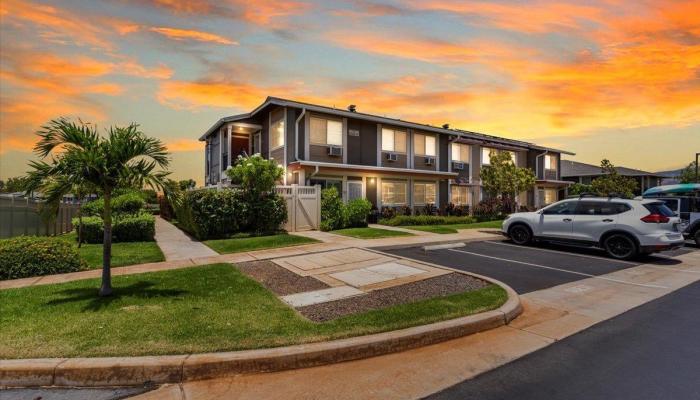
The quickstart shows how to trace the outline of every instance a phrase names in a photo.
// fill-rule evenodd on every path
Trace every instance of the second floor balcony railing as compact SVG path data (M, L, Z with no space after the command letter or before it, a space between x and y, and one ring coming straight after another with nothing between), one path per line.
M546 180L557 180L558 178L556 169L546 169L545 171L544 169L543 179Z

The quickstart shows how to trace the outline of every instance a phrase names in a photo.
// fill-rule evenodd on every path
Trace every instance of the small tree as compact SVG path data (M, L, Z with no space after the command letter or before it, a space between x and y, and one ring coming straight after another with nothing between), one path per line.
M593 191L592 187L593 186L584 184L578 183L573 183L570 187L569 185L568 194L577 196L582 194L583 193L592 193Z
M696 162L694 161L684 168L682 169L678 178L679 178L680 183L700 183L700 180L696 174Z
M638 184L635 179L623 176L619 174L612 163L606 159L601 160L601 171L604 175L593 180L591 186L593 192L600 196L607 196L613 194L617 194L629 198L634 197L634 191L638 188Z
M250 227L258 234L266 234L278 229L281 224L285 222L287 217L286 202L274 192L275 185L282 179L284 171L274 160L267 160L258 154L247 157L239 156L234 167L227 170L227 174L233 183L240 186L241 198L249 207Z
M321 220L320 224L321 230L326 231L341 229L347 224L347 216L341 196L335 187L331 187L321 191Z
M518 193L529 190L534 186L536 179L533 171L529 168L517 167L512 160L510 152L498 152L494 155L492 151L490 159L490 165L482 168L481 175L482 184L485 190L492 196L500 196L505 204L511 204L515 208L515 200Z
M23 176L18 177L13 177L9 178L4 184L2 191L8 193L23 192L27 191L28 178Z
M104 199L103 220L104 224L102 281L99 293L101 297L112 295L111 278L112 218L111 201L114 191L121 188L142 188L146 185L155 188L161 188L168 171L156 171L156 167L165 169L169 164L169 158L166 148L160 140L148 137L138 129L138 125L132 124L126 127L109 127L106 137L99 135L96 128L89 124L81 122L77 124L66 119L62 118L57 120L52 120L37 133L41 137L34 150L42 159L54 154L50 163L35 161L30 163L36 172L35 182L48 182L52 180L65 179L71 182L85 182L98 190Z

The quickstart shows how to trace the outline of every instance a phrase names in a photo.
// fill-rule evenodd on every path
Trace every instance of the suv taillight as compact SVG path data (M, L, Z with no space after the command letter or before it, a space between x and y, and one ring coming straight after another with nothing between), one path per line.
M647 223L666 223L670 221L669 217L659 214L650 214L640 219L644 222Z

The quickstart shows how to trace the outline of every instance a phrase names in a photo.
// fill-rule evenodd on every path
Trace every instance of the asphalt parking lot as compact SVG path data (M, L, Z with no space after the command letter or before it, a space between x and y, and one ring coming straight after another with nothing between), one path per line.
M531 246L518 246L507 240L491 240L489 241L469 242L459 248L425 251L420 247L391 250L385 252L492 277L507 284L520 294L547 288L574 281L607 274L623 269L643 264L650 264L670 268L681 262L673 257L698 249L688 246L673 251L658 253L630 261L620 261L608 257L602 252L595 249L569 247L549 244L539 244Z

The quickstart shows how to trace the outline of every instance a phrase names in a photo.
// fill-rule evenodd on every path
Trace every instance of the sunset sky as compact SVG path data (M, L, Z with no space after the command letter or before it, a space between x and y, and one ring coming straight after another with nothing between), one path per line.
M572 2L468 1L431 0L330 2L322 1L191 0L49 1L1 0L0 5L1 24L0 115L0 179L25 173L35 139L34 132L47 120L65 115L101 125L139 123L145 133L162 138L173 153L173 178L203 180L203 147L196 139L220 117L249 111L269 95L340 107L355 103L359 111L438 125L449 123L453 127L524 140L577 152L575 160L597 164L604 156L619 165L654 171L686 166L700 150L700 1L629 1L609 0Z

